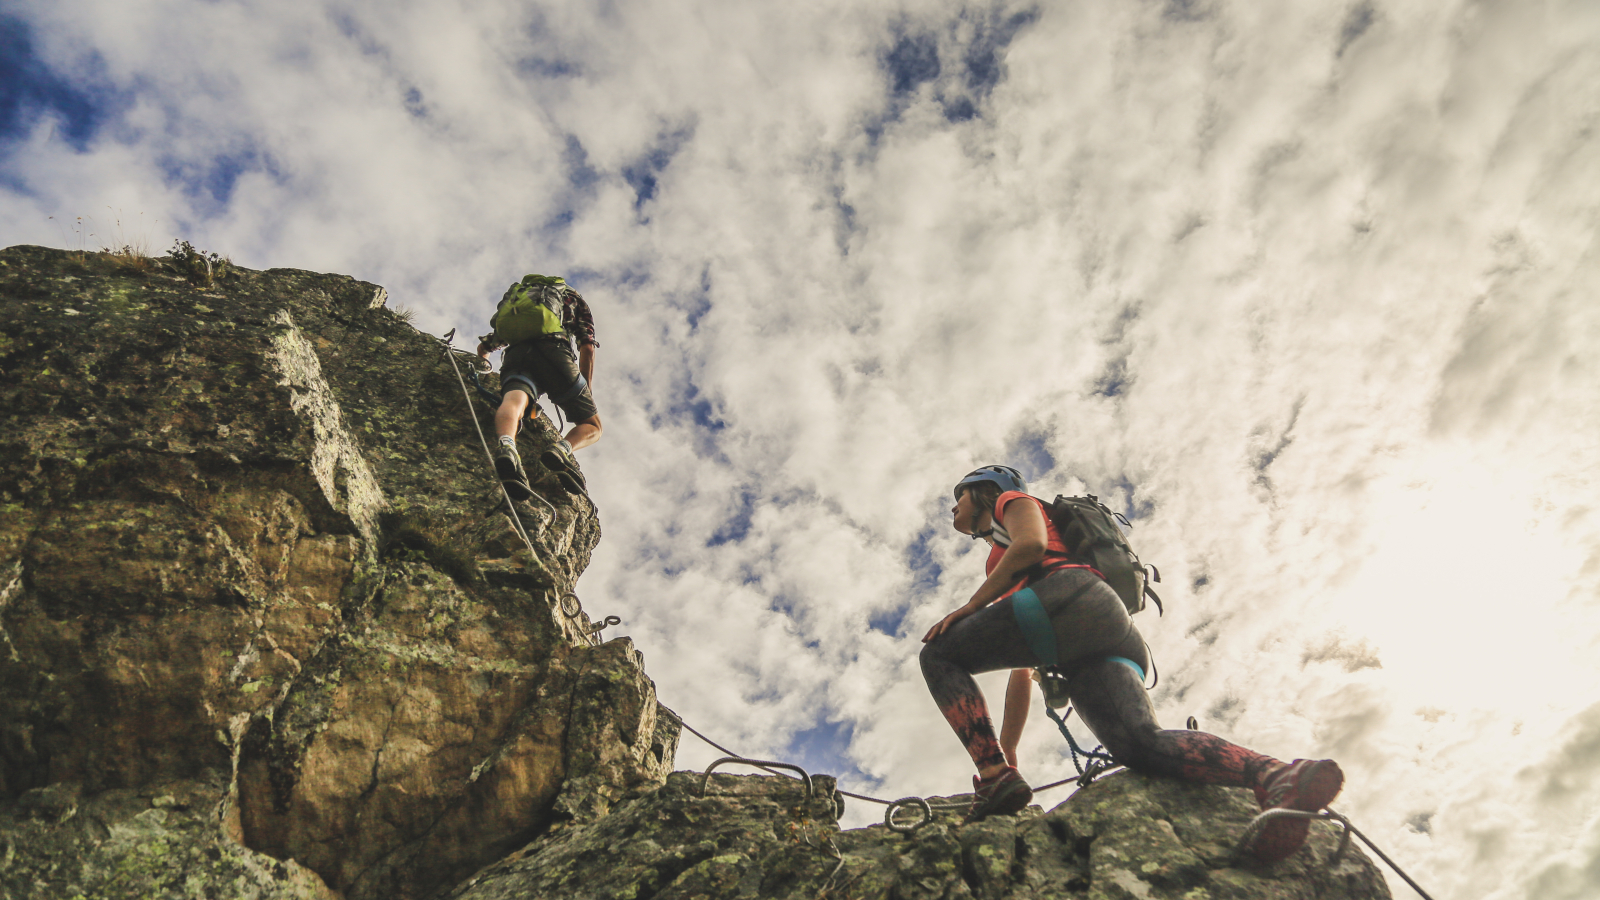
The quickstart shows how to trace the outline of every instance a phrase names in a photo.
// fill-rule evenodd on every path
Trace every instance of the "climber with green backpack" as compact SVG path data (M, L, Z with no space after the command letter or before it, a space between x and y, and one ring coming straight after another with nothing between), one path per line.
M1108 512L1091 498L1059 498L1051 505L1029 495L1020 473L1007 466L987 466L971 472L955 485L954 529L991 544L986 578L967 604L944 617L926 633L920 663L933 698L978 768L969 821L1022 811L1033 792L1001 747L973 674L1002 670L1044 669L1063 680L1068 699L1118 763L1139 772L1192 782L1252 788L1261 808L1316 812L1331 803L1344 782L1338 764L1331 760L1297 760L1288 764L1197 730L1161 730L1143 685L1150 664L1146 644L1130 618L1147 596L1142 567L1112 522L1103 521ZM1302 845L1309 825L1304 818L1282 817L1268 821L1251 844L1251 852L1264 862L1286 858Z
M572 453L599 440L603 429L591 391L597 344L592 316L586 301L560 277L529 274L506 290L491 321L492 333L481 337L476 351L486 364L491 352L505 347L501 371L502 398L495 419L498 442L494 455L497 473L514 500L528 500L533 494L516 448L516 435L522 418L536 418L538 396L546 394L573 424L563 439L540 455L540 463L555 473L564 490L577 495L586 488Z

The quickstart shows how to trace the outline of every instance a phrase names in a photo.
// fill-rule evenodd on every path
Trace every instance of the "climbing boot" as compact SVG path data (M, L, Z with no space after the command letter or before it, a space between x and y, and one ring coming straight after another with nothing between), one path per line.
M515 447L501 443L496 447L493 454L496 471L512 501L525 501L532 497L533 493Z
M1260 808L1264 811L1272 809L1289 809L1307 812L1318 812L1332 802L1342 788L1343 776L1338 764L1331 760L1302 760L1287 764L1280 764L1263 775L1254 790ZM1284 817L1267 822L1251 846L1251 854L1265 862L1275 862L1289 857L1302 846L1308 831L1309 819Z
M1033 792L1015 767L1006 766L1002 771L987 779L980 779L974 775L974 786L975 800L964 821L971 824L993 815L1014 815L1026 807L1032 798Z
M583 494L586 490L585 480L566 441L562 439L541 454L539 462L556 475L563 489L570 494Z

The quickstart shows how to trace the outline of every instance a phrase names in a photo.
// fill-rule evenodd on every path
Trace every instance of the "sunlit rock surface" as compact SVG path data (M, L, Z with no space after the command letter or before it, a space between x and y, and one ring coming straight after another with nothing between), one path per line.
M0 252L0 804L10 805L0 852L0 896L264 896L425 897L567 817L600 815L628 785L665 776L676 750L677 722L660 713L638 652L624 639L591 649L585 612L561 604L601 535L595 509L586 498L568 498L535 461L528 469L545 498L520 508L537 553L530 555L510 526L459 384L440 346L384 307L384 290L346 277L289 270L241 271L207 289L158 264L136 269L107 256L17 247ZM547 427L523 438L528 460L555 438ZM33 814L71 797L74 815Z
M1235 855L1236 841L1257 810L1245 790L1187 785L1120 772L1096 782L1045 814L1037 809L962 827L959 813L945 813L909 835L895 834L882 825L837 832L833 779L816 775L810 796L800 781L774 776L713 775L703 796L699 774L678 772L659 789L651 785L595 823L565 825L477 875L449 896L456 900L767 898L849 898L853 900L1093 898L1097 900L1372 900L1391 896L1373 863L1352 845L1337 862L1331 859L1339 844L1334 827L1314 822L1311 838L1295 857L1267 866Z
M488 426L489 408L465 398L440 345L385 307L383 289L345 277L290 270L238 271L210 286L186 279L181 267L17 246L0 252L0 898L206 898L210 900L392 900L524 898L1183 898L1387 898L1379 873L1356 849L1330 864L1335 838L1319 826L1306 850L1275 867L1234 859L1231 849L1255 810L1245 792L1113 775L1051 811L962 827L951 813L906 837L877 827L839 832L833 781L717 774L703 797L698 774L671 774L680 723L657 702L640 653L626 638L591 646L589 615L568 595L601 535L591 502L566 496L535 461L528 471L543 498L518 508L535 544L531 555L511 527L467 408ZM556 439L547 425L523 435L525 461Z

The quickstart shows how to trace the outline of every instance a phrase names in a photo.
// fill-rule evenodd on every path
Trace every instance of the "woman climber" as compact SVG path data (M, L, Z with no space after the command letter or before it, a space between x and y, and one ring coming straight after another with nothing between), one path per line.
M1149 664L1145 643L1115 591L1090 566L1073 560L1040 500L1028 495L1026 483L1014 468L988 465L967 475L955 486L954 529L991 543L986 578L967 604L944 617L927 632L919 661L932 696L979 770L974 779L976 798L966 821L1017 813L1030 803L1032 791L1001 748L973 674L1041 666L1017 617L1016 604L1038 602L1055 636L1059 668L1068 680L1068 696L1083 720L1118 762L1142 774L1165 776L1191 782L1252 788L1262 809L1281 808L1315 812L1329 805L1342 787L1343 775L1333 760L1298 760L1288 764L1199 731L1161 730L1142 683ZM1250 849L1264 862L1287 858L1303 844L1309 823L1304 818L1282 817L1268 821ZM1007 695L1016 694L1016 672Z

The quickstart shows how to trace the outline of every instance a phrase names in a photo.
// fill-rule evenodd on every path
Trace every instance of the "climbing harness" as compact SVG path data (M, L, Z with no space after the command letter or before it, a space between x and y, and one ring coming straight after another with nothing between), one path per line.
M1053 628L1039 598L1032 588L1025 587L1011 594L1013 615L1030 649L1040 661L1041 685L1047 687L1045 709L1067 741L1074 766L1079 773L1079 786L1085 786L1100 774L1116 765L1111 755L1103 751L1103 744L1088 752L1079 746L1067 726L1064 717L1057 714L1051 700L1064 698L1064 679L1058 667L1058 649ZM1107 660L1124 664L1134 671L1143 685L1146 673L1135 661L1119 656L1107 656ZM1089 582L1069 596L1064 603L1069 603L1092 587L1095 582ZM1062 680L1063 685L1044 685L1045 678ZM1088 762L1088 768L1078 760L1081 754ZM1068 707L1067 716L1073 711Z

